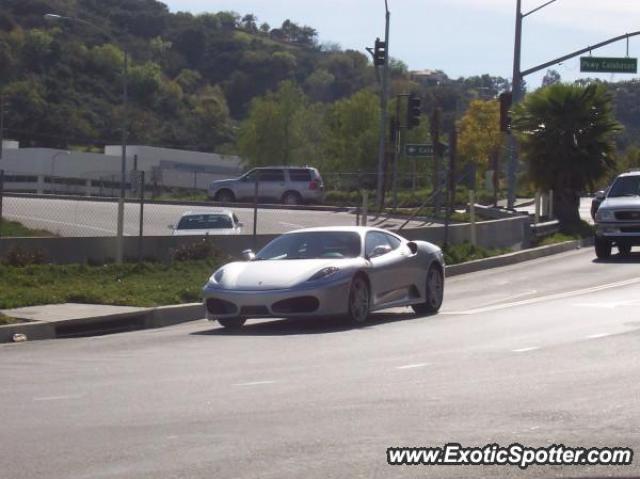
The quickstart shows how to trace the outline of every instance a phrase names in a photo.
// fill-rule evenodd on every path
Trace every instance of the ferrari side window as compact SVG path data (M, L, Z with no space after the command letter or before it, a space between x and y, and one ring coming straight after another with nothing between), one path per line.
M388 242L384 233L375 231L367 233L365 241L365 252L368 257L375 257L380 256L387 253L392 249Z

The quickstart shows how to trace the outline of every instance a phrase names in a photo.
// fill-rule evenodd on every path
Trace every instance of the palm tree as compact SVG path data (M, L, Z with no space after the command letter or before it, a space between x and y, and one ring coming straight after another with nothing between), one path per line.
M531 93L515 108L512 126L517 133L523 155L528 165L529 177L538 188L545 190L553 190L553 208L563 230L569 230L580 223L579 209L580 193L597 182L614 164L613 154L615 150L614 137L622 128L613 115L611 97L603 84L590 84L585 86L557 83Z

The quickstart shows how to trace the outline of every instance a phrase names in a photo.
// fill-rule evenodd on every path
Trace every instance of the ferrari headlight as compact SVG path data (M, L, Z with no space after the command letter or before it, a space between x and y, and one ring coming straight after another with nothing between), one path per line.
M322 269L313 275L308 281L313 281L326 278L338 272L339 271L339 267L335 267L331 266L333 267L326 267Z
M614 219L614 216L613 211L606 209L599 209L596 214L596 221L609 221Z

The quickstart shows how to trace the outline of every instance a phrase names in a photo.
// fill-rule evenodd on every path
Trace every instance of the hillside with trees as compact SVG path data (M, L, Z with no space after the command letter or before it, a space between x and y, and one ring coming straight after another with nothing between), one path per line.
M171 13L165 4L155 0L3 0L0 10L0 92L5 97L5 134L25 146L95 149L121 141L121 125L126 121L129 143L227 153L240 153L249 164L310 163L332 172L375 171L379 122L379 81L366 51L343 50L336 44L319 44L316 29L285 18L280 25L268 25L251 13L221 12L196 15L183 12ZM402 60L392 59L390 115L396 115L395 95L411 92L421 96L424 115L420 127L405 135L406 141L428 142L430 114L439 108L443 133L457 124L461 130L461 161L473 161L488 169L502 152L496 123L496 95L510 87L507 79L488 75L450 80L444 72L434 71L431 79L411 74ZM604 85L614 94L616 116L626 129L617 142L627 164L637 162L637 134L640 130L640 82L634 81ZM125 51L128 56L128 106L125 112L121 98ZM46 20L44 15L54 13L71 19ZM548 83L560 80L556 72L549 72ZM405 100L396 107L404 116Z

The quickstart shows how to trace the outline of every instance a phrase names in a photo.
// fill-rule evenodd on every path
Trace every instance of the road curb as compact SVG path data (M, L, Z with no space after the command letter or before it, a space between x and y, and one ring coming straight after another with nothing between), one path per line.
M446 267L446 275L449 277L505 266L517 264L522 262L562 253L593 245L593 238L586 239L570 241L549 245L533 248L488 258L475 260L459 264Z
M45 322L41 321L35 321L5 325L0 326L0 343L12 342L15 334L24 334L28 340L37 340L52 339L103 334L110 332L160 328L194 320L203 319L205 315L202 303L191 303L182 305L174 305L151 308L138 312L110 314L78 319Z

